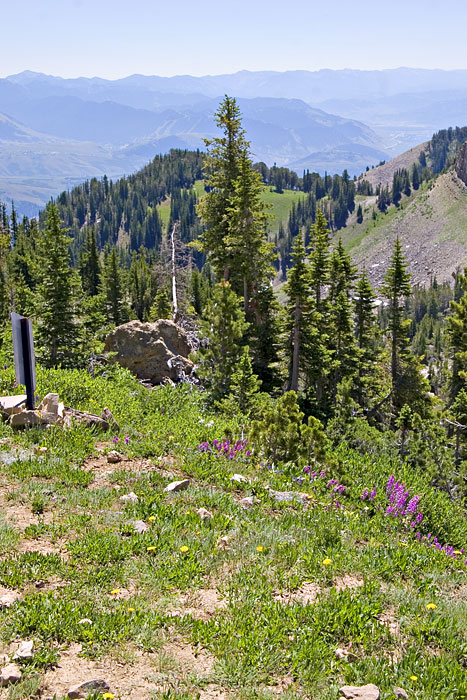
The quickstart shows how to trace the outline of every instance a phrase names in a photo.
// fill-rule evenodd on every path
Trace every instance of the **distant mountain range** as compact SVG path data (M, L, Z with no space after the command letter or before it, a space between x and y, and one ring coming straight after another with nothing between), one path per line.
M232 75L163 77L136 75L113 81L96 78L65 79L28 71L0 80L0 200L14 200L19 210L29 214L59 191L86 178L105 174L114 178L138 169L160 152L166 152L172 148L204 148L204 139L218 133L212 117L225 92L238 98L255 159L301 170L340 172L345 168L353 175L430 137L434 131L447 126L467 123L467 71L436 71L401 68L387 71L336 71L240 72Z

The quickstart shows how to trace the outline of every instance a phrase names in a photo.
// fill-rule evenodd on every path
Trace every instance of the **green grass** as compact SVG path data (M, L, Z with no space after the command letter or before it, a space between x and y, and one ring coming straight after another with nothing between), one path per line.
M161 204L157 205L157 208L162 224L163 229L166 233L169 224L171 207L171 199L168 195Z
M340 685L375 683L381 690L381 700L394 700L393 687L402 686L416 700L459 700L466 695L467 609L465 556L451 557L419 541L410 527L386 515L386 482L393 473L415 493L423 493L423 532L462 549L467 542L466 514L442 494L428 487L423 474L387 457L359 454L342 444L333 454L333 467L315 480L292 464L274 470L258 455L241 452L235 461L197 449L201 442L241 435L240 420L209 414L202 404L202 393L184 386L144 390L126 371L113 368L94 378L80 371L38 371L39 392L58 391L65 402L96 413L108 406L121 426L120 434L98 434L81 427L14 434L24 457L5 461L0 474L12 498L5 500L5 522L0 528L0 585L17 591L21 597L8 608L0 609L0 637L7 652L16 639L34 639L37 652L24 669L24 679L13 697L31 697L43 684L43 671L54 668L69 645L80 645L80 656L106 661L111 653L122 656L123 670L142 657L154 665L147 681L147 697L185 700L198 697L213 681L229 698L272 698L284 678L290 687L282 693L290 700L306 697L316 700L338 700ZM195 671L174 657L173 639L181 649L193 649L213 659L213 671ZM132 461L103 466L94 447L98 440L104 453L116 446ZM31 514L27 528L6 523L18 503ZM188 490L168 495L163 489L170 481L185 477L191 478ZM7 394L15 381L11 367L0 374L0 389ZM294 501L278 502L267 488L298 493ZM118 698L132 697L130 691L113 689L115 666L109 665L107 681ZM347 488L337 499L327 482L334 477ZM361 501L363 488L377 488L375 502ZM202 595L217 590L218 602L209 608ZM336 648L351 648L352 660L338 659ZM123 503L119 498L131 490L139 497L136 503ZM36 444L48 448L42 456L26 456ZM236 471L249 479L239 486L229 480ZM196 510L206 507L214 517L201 521ZM238 502L245 496L254 496L254 505L246 509ZM138 535L132 523L142 519L148 530ZM312 585L316 599L307 602L302 591ZM302 491L311 496L305 504L298 496ZM13 436L10 428L4 423L3 436Z
M291 212L292 205L297 203L307 195L302 192L291 190L286 190L281 194L276 193L273 188L266 188L262 195L262 200L270 207L269 212L272 217L269 224L269 229L274 235L278 231L281 221L286 229L290 210Z

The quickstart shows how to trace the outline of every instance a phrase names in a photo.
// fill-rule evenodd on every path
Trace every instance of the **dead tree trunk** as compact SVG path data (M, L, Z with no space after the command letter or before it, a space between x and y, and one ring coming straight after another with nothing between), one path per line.
M178 222L175 222L172 228L171 235L171 266L172 288L172 298L173 310L172 319L175 323L178 318L178 306L177 295L176 272L176 256L175 235L178 228Z

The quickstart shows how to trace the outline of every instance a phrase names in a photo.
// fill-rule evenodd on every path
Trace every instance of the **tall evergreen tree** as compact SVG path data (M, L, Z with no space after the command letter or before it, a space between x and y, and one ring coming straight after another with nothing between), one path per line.
M128 320L128 312L124 292L124 284L117 254L117 250L115 246L109 251L107 250L104 255L104 264L102 278L102 291L104 299L105 314L108 320L117 326Z
M235 185L240 174L240 164L242 155L247 151L248 144L245 138L245 132L241 125L241 114L235 99L226 95L215 115L216 124L223 132L223 136L205 141L208 150L204 164L205 182L208 192L201 200L198 206L198 212L206 227L201 239L202 247L213 267L218 279L230 280L233 262L232 255L233 249L226 243L229 236L229 212L235 192Z
M96 235L94 227L89 227L86 232L86 240L84 249L82 250L80 262L80 272L83 289L88 296L94 296L99 293L101 271L100 267L100 263L96 240Z
M310 272L306 257L306 251L301 233L295 239L292 250L292 266L288 273L285 289L288 301L284 311L284 348L288 366L287 377L287 391L298 391L300 375L303 370L303 361L308 345L308 335L310 327L311 299L311 285Z
M396 391L397 383L401 376L401 359L409 344L408 331L411 321L405 318L405 311L406 301L411 292L410 275L407 271L406 265L399 238L395 242L389 266L384 277L384 283L381 289L382 293L388 300L388 329L390 337L391 355L391 377L393 393Z
M460 391L467 389L467 278L465 273L456 275L456 286L459 291L457 294L458 301L451 301L451 315L447 317L447 333L449 341L451 361L451 367L449 392L450 402L453 403Z
M41 238L38 253L38 268L40 272L40 278L38 286L38 312L39 324L36 337L42 363L49 367L64 366L72 366L75 361L80 332L74 308L74 295L79 279L70 267L69 240L66 229L62 229L57 207L52 203L48 203L46 225Z
M197 354L197 373L206 388L211 402L215 403L225 398L230 391L232 384L232 379L242 354L240 342L246 330L247 325L243 311L240 306L240 299L231 288L229 282L221 282L214 287L213 294L206 306L205 313L205 319L202 325L202 329L207 340L207 346L200 348Z

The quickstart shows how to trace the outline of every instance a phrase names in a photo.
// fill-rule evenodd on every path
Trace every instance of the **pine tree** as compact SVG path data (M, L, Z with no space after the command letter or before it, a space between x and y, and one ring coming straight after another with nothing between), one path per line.
M399 238L397 238L394 247L389 266L384 277L384 284L381 289L382 294L388 299L388 330L390 335L391 353L391 371L392 391L396 391L397 383L401 376L401 357L405 352L409 344L408 334L409 320L405 319L405 304L407 297L411 294L410 275L407 270Z
M310 262L311 286L317 312L324 315L328 306L327 300L323 300L322 293L324 288L329 282L330 263L329 240L329 231L326 218L321 210L317 210L315 222L311 228L311 246Z
M104 258L104 265L102 277L102 290L104 301L105 314L108 320L117 326L128 321L128 311L124 296L122 274L119 264L116 247L112 247L111 251L106 251Z
M363 212L361 204L359 204L357 210L357 223L360 224L363 222Z
M226 213L228 221L228 235L224 238L229 257L232 261L230 280L233 289L239 294L243 294L244 306L244 312L248 316L250 309L250 304L254 302L254 292L263 279L270 279L273 273L272 262L273 258L272 245L267 242L266 233L267 216L265 206L261 198L261 194L264 188L259 173L252 168L252 163L245 149L239 156L239 174L233 184L234 188Z
M201 327L207 340L207 346L200 348L196 355L197 367L197 373L206 388L210 400L213 404L222 400L230 391L232 384L232 378L242 354L241 348L239 344L247 328L244 314L240 306L240 299L231 288L229 282L221 282L214 287L213 294L206 306L205 313L205 319Z
M461 390L467 389L467 288L467 278L465 273L456 275L456 286L459 291L456 296L459 300L450 302L451 310L451 314L446 318L447 326L447 335L449 340L450 354L452 362L449 388L450 402L453 403Z
M285 308L283 327L284 327L284 340L285 354L288 365L287 391L298 391L300 376L303 370L303 359L307 351L309 340L311 305L311 283L309 266L306 260L306 252L301 233L295 239L292 250L292 266L288 273L288 277L284 290L288 298L288 302Z
M40 279L38 287L38 312L39 324L36 336L41 360L45 366L56 367L60 365L64 367L72 366L76 360L76 349L79 344L80 331L74 309L74 292L77 286L77 276L70 268L69 240L66 228L62 230L57 207L50 202L47 206L47 217L38 252L38 267L40 271Z
M162 319L171 319L172 315L172 306L168 292L164 289L159 289L156 294L149 313L149 320L152 322Z
M406 302L411 293L410 276L406 269L406 265L398 237L395 243L394 249L381 291L388 300L388 330L391 354L391 393L393 412L393 420L405 403L422 416L426 413L428 384L422 377L418 360L411 354L409 345L410 339L408 335L411 322L406 317Z
M229 280L234 262L231 256L232 251L225 241L230 234L228 213L235 193L235 185L240 174L240 163L242 155L248 148L244 130L241 125L241 114L235 99L225 96L215 116L217 126L223 130L224 136L205 141L208 151L204 162L205 184L208 191L198 204L198 213L204 223L206 228L201 238L202 249L207 255L214 269L218 279Z
M242 353L237 366L232 376L232 381L230 391L226 398L218 404L220 409L229 414L236 415L239 411L241 415L247 416L255 405L255 400L257 396L261 383L253 371L248 345L242 348Z
M131 306L139 320L143 321L147 320L152 301L151 288L151 275L143 249L139 253L133 252L132 261L129 274L129 290Z
M85 246L81 254L80 267L80 272L83 289L88 296L94 296L99 293L101 273L99 255L96 240L96 236L94 227L89 227L86 232L86 241Z

